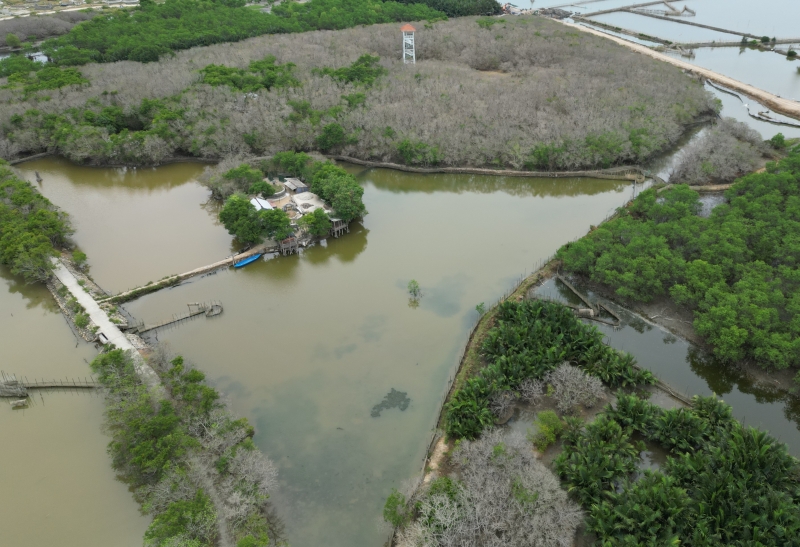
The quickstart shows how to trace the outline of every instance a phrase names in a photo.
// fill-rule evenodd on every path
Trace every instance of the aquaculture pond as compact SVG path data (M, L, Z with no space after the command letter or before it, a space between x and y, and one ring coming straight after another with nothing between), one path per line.
M52 545L63 547L84 547L90 545L139 546L150 519L142 516L126 485L116 480L105 449L110 439L101 432L104 406L101 397L89 391L49 390L33 392L28 409L12 410L7 399L0 399L0 430L4 434L0 450L0 482L3 494L0 498L0 543L5 547L22 547ZM0 266L0 329L2 336L0 367L6 374L16 374L19 379L68 379L89 376L88 362L97 354L94 347L75 338L46 287L26 285L23 280L12 276L5 267Z
M293 546L381 545L389 531L381 525L381 506L391 487L419 472L445 387L481 302L492 303L562 244L579 237L632 197L632 184L624 181L575 179L538 179L440 175L423 176L373 169L359 174L369 215L348 234L305 250L301 255L259 261L240 270L221 271L125 305L136 318L151 323L186 310L186 303L220 300L225 310L219 318L203 318L157 333L157 338L196 363L229 399L235 411L254 422L258 446L279 464L281 484L273 499ZM22 166L31 181L38 170L44 194L74 215L77 241L90 258L91 273L101 286L115 291L215 261L230 255L232 242L223 227L217 225L207 203L207 192L193 180L199 171L197 165L175 165L153 170L126 171L75 167L58 160L38 160ZM418 280L423 293L417 308L410 304L406 286L412 278Z

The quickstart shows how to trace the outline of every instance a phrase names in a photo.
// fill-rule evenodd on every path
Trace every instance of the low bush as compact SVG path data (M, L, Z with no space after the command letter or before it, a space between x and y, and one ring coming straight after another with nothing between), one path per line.
M300 82L291 74L295 66L292 62L281 65L275 65L276 58L270 55L259 61L250 62L247 70L228 67L223 65L209 65L200 70L202 77L202 82L214 86L226 85L232 89L244 92L253 92L263 89L270 90L276 88L299 86Z
M563 423L555 412L551 411L542 411L537 414L534 424L536 428L536 433L531 440L538 450L543 451L549 446L554 443L561 433L563 429Z
M75 316L74 320L75 324L79 329L83 329L87 327L89 323L89 316L84 313L80 313Z

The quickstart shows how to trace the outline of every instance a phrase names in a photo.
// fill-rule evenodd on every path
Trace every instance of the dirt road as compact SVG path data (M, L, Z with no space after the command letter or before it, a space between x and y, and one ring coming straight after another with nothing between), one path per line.
M775 112L800 120L800 102L782 98L765 91L731 78L652 50L647 47L580 25L572 24L561 21L565 25L572 27L578 30L606 38L640 53L671 64L702 76L725 87L739 92L753 99L766 106Z

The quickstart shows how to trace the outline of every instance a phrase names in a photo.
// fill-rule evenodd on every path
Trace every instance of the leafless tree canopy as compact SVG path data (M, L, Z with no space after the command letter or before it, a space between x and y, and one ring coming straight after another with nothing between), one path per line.
M417 26L417 65L404 65L401 60L401 38L397 25L380 25L346 30L270 36L184 51L156 63L121 62L80 67L92 86L48 92L51 100L22 99L19 90L0 90L0 156L7 157L44 150L57 151L76 161L154 163L172 154L189 153L214 159L240 154L268 155L285 149L314 150L321 125L337 121L351 139L336 152L365 159L399 161L398 144L405 139L437 148L438 163L449 165L493 165L523 168L535 147L550 146L560 149L555 169L565 169L599 165L605 158L604 146L612 142L611 162L638 162L676 141L686 123L712 108L712 100L699 83L671 66L637 54L602 38L574 31L546 18L517 17L483 30L469 17L437 23L428 29ZM181 93L175 108L185 109L183 118L169 121L170 140L154 134L112 146L107 128L86 125L57 144L48 140L35 124L9 124L11 117L34 108L45 114L85 107L87 99L97 98L96 111L113 104L131 112L146 98L167 98ZM281 63L294 62L301 87L261 92L254 96L199 84L198 70L211 63L240 67L271 54ZM366 53L379 55L389 74L368 90L311 73L314 67L343 67ZM316 111L343 105L342 94L366 93L365 105L346 109L336 118L326 117L315 127L308 120L289 122L289 100L307 100Z
M419 518L398 532L398 546L403 547L501 547L567 547L573 544L576 528L584 520L579 507L569 499L555 475L533 456L530 445L522 435L495 430L486 432L479 440L463 442L454 452L453 457L457 462L461 480L457 485L455 495L420 493Z
M526 402L535 405L541 400L544 394L544 384L541 380L537 380L532 378L528 378L521 383L518 388L518 392L521 399Z
M100 13L77 11L55 13L57 14L8 19L0 22L0 45L5 45L6 35L10 33L15 35L24 42L32 36L34 40L38 40L67 33L77 23L90 19Z
M768 150L760 134L746 124L730 118L724 118L697 140L685 148L678 163L671 174L670 182L697 185L732 182L736 178L757 168L762 156Z
M553 387L553 395L558 409L562 412L568 412L574 409L579 404L589 407L593 406L603 394L603 384L599 378L587 374L579 368L568 363L562 363L558 368L548 373L544 378L545 382Z

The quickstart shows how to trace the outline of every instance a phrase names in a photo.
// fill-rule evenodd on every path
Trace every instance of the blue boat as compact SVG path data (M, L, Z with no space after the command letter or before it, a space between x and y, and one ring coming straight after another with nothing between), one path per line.
M248 257L234 264L234 268L239 268L251 263L259 259L262 255L262 253L260 253Z

